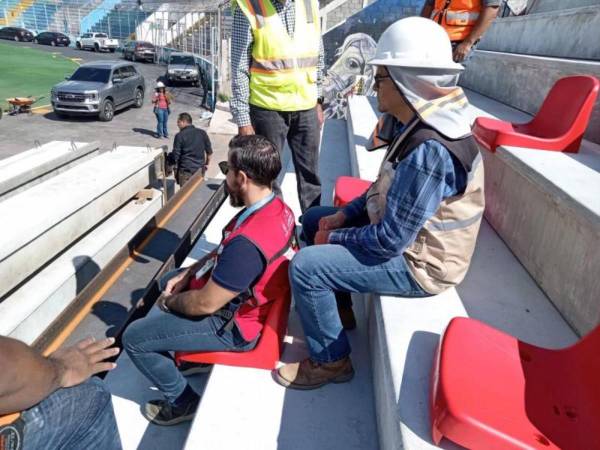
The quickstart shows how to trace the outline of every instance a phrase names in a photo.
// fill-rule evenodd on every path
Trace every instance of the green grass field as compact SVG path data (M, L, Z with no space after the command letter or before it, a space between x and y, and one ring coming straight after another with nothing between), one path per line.
M9 45L0 43L0 105L4 110L8 110L8 104L5 99L11 97L44 96L46 97L33 106L42 106L50 103L50 90L53 85L63 80L65 76L72 74L77 67L76 63L60 55L41 51L26 47Z

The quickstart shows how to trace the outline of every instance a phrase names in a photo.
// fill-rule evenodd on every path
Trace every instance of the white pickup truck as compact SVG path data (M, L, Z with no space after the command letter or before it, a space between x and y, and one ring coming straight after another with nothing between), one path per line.
M118 40L109 38L107 34L103 33L89 32L90 33L85 33L76 40L76 47L83 50L88 48L97 52L104 50L109 50L112 54L118 48L119 44Z

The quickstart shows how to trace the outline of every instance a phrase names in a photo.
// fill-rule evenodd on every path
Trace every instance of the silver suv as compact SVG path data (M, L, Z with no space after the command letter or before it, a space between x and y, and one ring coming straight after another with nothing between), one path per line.
M184 81L185 82L192 83L194 86L198 86L200 81L199 69L196 63L194 55L190 53L174 52L170 54L168 64L167 71L165 76L168 83Z
M53 87L51 91L51 101L54 111L58 116L73 115L97 115L101 121L111 121L116 110L132 106L139 108L143 105L145 88L145 81L143 77L131 63L119 61L105 61L82 64L71 77Z

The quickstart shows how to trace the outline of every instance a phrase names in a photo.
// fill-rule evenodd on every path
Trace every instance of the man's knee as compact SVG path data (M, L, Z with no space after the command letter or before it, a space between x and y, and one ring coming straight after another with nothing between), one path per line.
M138 344L145 340L140 336L140 332L146 328L144 326L140 327L140 322L144 322L142 318L133 322L127 327L123 333L122 338L122 344L125 351L130 355L133 353L136 353L140 351Z

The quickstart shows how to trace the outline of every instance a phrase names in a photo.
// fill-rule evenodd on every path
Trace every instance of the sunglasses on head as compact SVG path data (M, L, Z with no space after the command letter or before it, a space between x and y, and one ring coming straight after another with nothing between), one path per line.
M223 175L227 175L228 171L230 170L230 166L228 161L222 161L218 163L219 168L223 174Z

